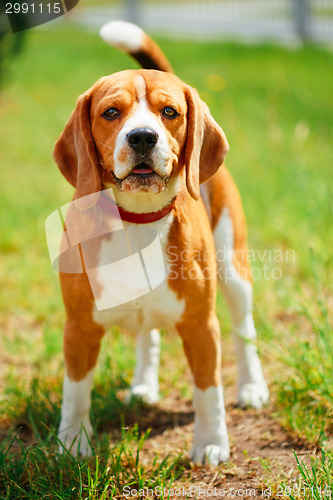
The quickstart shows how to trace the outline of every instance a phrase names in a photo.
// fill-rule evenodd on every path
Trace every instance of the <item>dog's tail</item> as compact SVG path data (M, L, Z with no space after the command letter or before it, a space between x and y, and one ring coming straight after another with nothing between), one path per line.
M144 69L154 69L173 73L173 70L169 62L157 44L140 28L134 24L122 21L111 21L103 25L100 31L100 35L104 41L113 46L118 48L131 56L139 62Z

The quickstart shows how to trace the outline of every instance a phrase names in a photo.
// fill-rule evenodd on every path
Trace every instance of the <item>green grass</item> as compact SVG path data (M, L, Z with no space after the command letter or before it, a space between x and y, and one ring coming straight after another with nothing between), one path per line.
M74 107L78 94L83 92L100 76L137 65L130 59L105 45L96 36L72 29L66 31L28 31L24 51L7 66L5 84L0 100L0 120L3 125L0 137L1 164L0 175L0 307L1 397L0 418L2 435L8 434L1 445L0 494L4 498L110 498L120 495L125 484L153 484L156 475L161 484L167 484L188 465L174 456L165 461L150 454L148 464L142 452L144 428L121 435L121 428L133 425L139 417L144 423L148 408L127 406L122 395L129 385L134 363L133 339L115 331L104 340L96 375L92 414L96 455L90 461L78 462L67 456L58 457L56 431L59 420L63 370L62 353L62 333L64 314L57 277L49 262L44 233L44 224L47 216L70 199L73 190L60 175L51 157L53 145ZM285 426L304 440L315 442L330 437L332 430L332 333L329 326L332 296L333 202L331 176L333 160L333 105L331 83L333 60L331 53L309 46L293 51L267 46L242 46L238 44L159 40L180 78L197 88L226 132L231 148L226 162L240 189L249 227L249 242L255 274L255 318L264 357L264 368L271 380L274 404ZM188 399L191 394L185 363L179 353L179 339L163 335L161 385L163 394L178 393ZM230 322L220 296L218 311L227 352ZM326 458L327 471L332 471L332 461ZM18 437L10 444L18 428ZM324 470L320 460L317 470Z
M54 439L54 434L48 433L43 440L39 435L39 445L27 448L16 435L8 442L2 443L0 450L0 478L1 498L8 500L21 498L34 499L54 498L69 499L106 499L118 498L126 492L128 497L130 491L148 489L162 492L166 488L181 474L184 467L180 456L175 459L166 458L159 460L157 456L147 467L143 466L141 462L141 452L149 432L140 434L136 426L127 431L123 431L121 441L115 446L109 447L109 443L105 440L100 443L100 452L102 456L97 455L92 459L79 462L68 453L60 455L57 451L50 452L50 445ZM13 453L14 444L18 446ZM162 493L161 498L166 498Z
M318 296L319 305L316 316L312 316L306 307L299 308L299 317L303 323L309 325L309 333L302 338L298 338L286 348L282 348L281 360L287 371L288 375L281 378L278 383L277 400L277 405L282 422L300 437L304 437L310 442L316 442L320 445L327 435L331 435L333 430L333 332L328 320L328 312L326 306L322 301L322 297Z
M264 481L262 488L263 496L267 498L278 498L294 500L308 500L312 499L319 500L328 499L332 497L333 485L333 457L332 450L326 450L322 447L320 457L316 458L307 456L305 460L298 457L299 453L294 451L294 455L295 465L292 470L288 470L288 474L282 473L279 480L271 482L269 479ZM263 468L269 476L272 469L272 465L269 459L262 461Z
M327 452L323 448L320 459L312 460L310 464L306 464L295 455L297 465L298 475L297 479L292 478L292 482L289 486L286 482L281 484L279 491L283 492L292 500L296 500L297 498L306 500L311 499L319 500L327 498L331 498L333 489L333 455L331 451Z

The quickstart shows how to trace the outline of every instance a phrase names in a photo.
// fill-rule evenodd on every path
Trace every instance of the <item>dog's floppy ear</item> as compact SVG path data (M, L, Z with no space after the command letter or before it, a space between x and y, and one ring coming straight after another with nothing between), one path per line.
M223 131L212 117L207 106L200 98L197 92L193 88L186 86L185 93L188 107L187 116L187 134L185 150L186 180L187 189L192 197L196 200L200 197L199 185L211 177L222 164L229 148L228 142Z
M98 167L98 160L94 142L91 132L90 113L91 91L87 91L78 98L76 107L72 113L70 118L54 147L53 156L61 172L64 176L76 189L74 197L78 208L88 208L84 200L80 203L80 199L93 193L101 191L101 182ZM86 201L90 200L88 204L91 204L92 197L88 197Z

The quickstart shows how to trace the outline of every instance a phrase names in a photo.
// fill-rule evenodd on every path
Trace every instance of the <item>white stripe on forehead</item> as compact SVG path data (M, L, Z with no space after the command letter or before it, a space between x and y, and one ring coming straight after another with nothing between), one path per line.
M132 108L131 113L119 133L116 141L116 145L114 153L115 165L114 173L119 179L123 179L127 176L138 161L138 157L132 149L127 140L127 134L131 131L138 128L150 128L157 134L158 140L154 148L150 153L150 158L153 163L156 173L164 177L170 174L171 166L169 162L170 156L170 149L165 131L163 127L158 112L156 115L149 107L146 82L142 75L136 75L134 79L134 87L136 94L137 102ZM122 156L122 151L127 151L126 155Z
M139 101L145 100L146 98L146 94L147 88L146 83L143 77L138 75L135 78L134 83L136 91L137 96Z

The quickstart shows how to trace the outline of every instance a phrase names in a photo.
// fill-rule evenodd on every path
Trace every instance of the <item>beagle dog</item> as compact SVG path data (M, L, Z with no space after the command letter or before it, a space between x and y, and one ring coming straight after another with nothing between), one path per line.
M64 446L74 454L89 455L92 429L89 417L93 376L102 338L107 328L113 325L137 333L137 363L130 393L150 403L158 402L159 328L175 328L180 335L193 377L195 418L193 444L190 456L194 463L218 464L229 459L229 446L222 386L220 328L215 309L217 288L219 284L231 313L238 361L238 401L240 406L259 408L268 400L269 394L255 345L256 333L252 315L252 293L251 274L248 258L246 226L240 197L234 182L223 164L228 148L226 136L194 89L175 76L169 63L157 45L138 26L116 20L103 26L100 33L103 39L134 57L145 69L122 71L100 79L78 99L76 107L55 145L54 158L62 174L75 187L74 200L85 229L99 224L98 219L91 218L91 210L99 206L105 226L112 217L110 207L116 207L120 224L133 241L140 238L144 228L153 230L158 238L162 260L156 271L165 265L165 278L146 293L129 295L126 304L98 307L98 303L108 304L108 293L117 296L118 288L108 284L118 269L114 262L110 273L100 272L106 259L112 256L115 236L104 228L90 247L90 259L95 264L87 267L83 246L78 244L84 272L60 272L61 288L67 316L64 333L65 374L59 437ZM138 266L127 281L137 281ZM76 224L66 218L67 229Z

